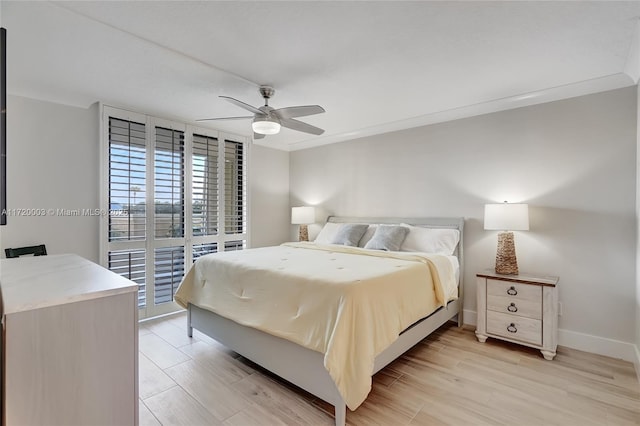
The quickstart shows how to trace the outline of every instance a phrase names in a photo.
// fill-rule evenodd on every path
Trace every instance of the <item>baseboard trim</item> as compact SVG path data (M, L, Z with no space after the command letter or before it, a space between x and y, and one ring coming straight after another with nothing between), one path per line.
M559 329L558 344L567 347L609 357L616 358L635 363L635 353L637 350L634 344L592 335L572 331L564 329Z
M477 312L475 311L467 310L463 310L463 324L475 326L477 325Z
M559 329L558 336L558 343L559 345L587 352L619 359L634 363L639 380L640 382L640 352L637 346L631 343L616 340L563 329ZM477 323L477 311L464 310L464 323L475 326Z

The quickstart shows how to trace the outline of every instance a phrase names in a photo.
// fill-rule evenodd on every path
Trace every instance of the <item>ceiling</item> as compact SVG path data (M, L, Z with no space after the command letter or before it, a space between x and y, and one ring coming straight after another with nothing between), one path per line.
M462 117L633 85L635 80L624 72L640 14L640 2L408 2L400 1L310 2L223 2L163 1L17 2L3 0L0 4L0 21L8 34L8 94L85 107L97 102L190 123L199 118L245 115L245 111L217 97L230 96L256 106L263 105L257 88L264 83L277 89L269 104L275 108L311 104L323 105L327 113L300 119L327 131L320 137L285 129L256 143L281 149L293 150ZM206 125L220 130L250 136L250 121L217 121Z

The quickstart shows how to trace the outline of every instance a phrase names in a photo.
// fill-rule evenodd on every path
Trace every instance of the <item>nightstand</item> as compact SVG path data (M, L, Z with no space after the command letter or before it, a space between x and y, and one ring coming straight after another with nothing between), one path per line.
M556 354L558 327L558 298L557 289L558 277L533 275L529 274L511 275L496 274L494 270L488 270L477 274L477 323L476 336L481 343L486 342L487 336L539 349L546 360L552 360Z

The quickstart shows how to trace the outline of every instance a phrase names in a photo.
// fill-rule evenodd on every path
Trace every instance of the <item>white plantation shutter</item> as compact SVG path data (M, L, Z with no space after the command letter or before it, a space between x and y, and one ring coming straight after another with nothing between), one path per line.
M185 264L184 247L164 247L154 249L154 303L157 304L171 302L185 272Z
M193 245L192 258L192 262L194 262L200 257L206 254L215 253L217 252L217 243L208 243L204 244Z
M173 297L184 274L185 262L184 250L185 224L185 138L184 131L162 127L155 127L154 169L154 231L155 239L179 239L180 246L161 247L155 248L153 264L154 270L154 305L172 302Z
M185 195L184 173L185 159L184 132L160 127L156 127L154 157L154 174L155 234L156 238L184 237Z
M190 128L185 125L104 106L103 161L105 181L103 185L103 205L107 204L113 213L103 218L101 224L101 262L111 270L139 284L140 317L152 316L180 309L173 301L174 294L190 264L201 256L220 251L241 250L247 248L247 144L238 137L230 139L211 130Z
M139 288L138 297L139 307L144 307L146 303L145 247L146 229L146 206L145 202L146 186L146 125L139 122L110 117L107 124L108 138L108 203L109 213L106 217L107 223L107 239L110 243L107 255L107 268L137 283ZM112 247L117 243L127 244L135 247L119 250Z
M146 136L144 124L114 118L110 118L108 126L109 134L109 199L108 203L110 211L108 229L109 241L126 240L145 240L145 218L146 160Z
M108 253L108 269L120 275L137 283L139 287L138 296L138 308L145 307L146 301L145 271L146 259L145 250L115 250Z
M246 240L237 240L235 241L227 241L224 243L225 251L232 251L241 250L245 248L246 248Z
M247 205L246 200L246 175L244 153L244 144L232 141L225 141L225 169L224 174L225 196L225 234L245 234Z
M192 160L192 228L194 236L215 235L218 233L219 196L218 179L218 172L219 150L218 139L202 135L194 134L193 137Z

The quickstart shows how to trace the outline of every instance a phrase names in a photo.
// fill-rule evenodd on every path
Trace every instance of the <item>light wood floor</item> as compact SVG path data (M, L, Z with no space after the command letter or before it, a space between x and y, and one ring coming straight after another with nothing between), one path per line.
M354 412L347 411L347 423L351 425L585 425L640 425L640 387L631 363L560 347L554 361L545 361L538 351L490 339L484 344L478 343L471 329L445 326L377 374L369 398ZM192 339L186 337L186 314L140 323L140 425L330 425L334 423L332 407L277 378L197 331Z

